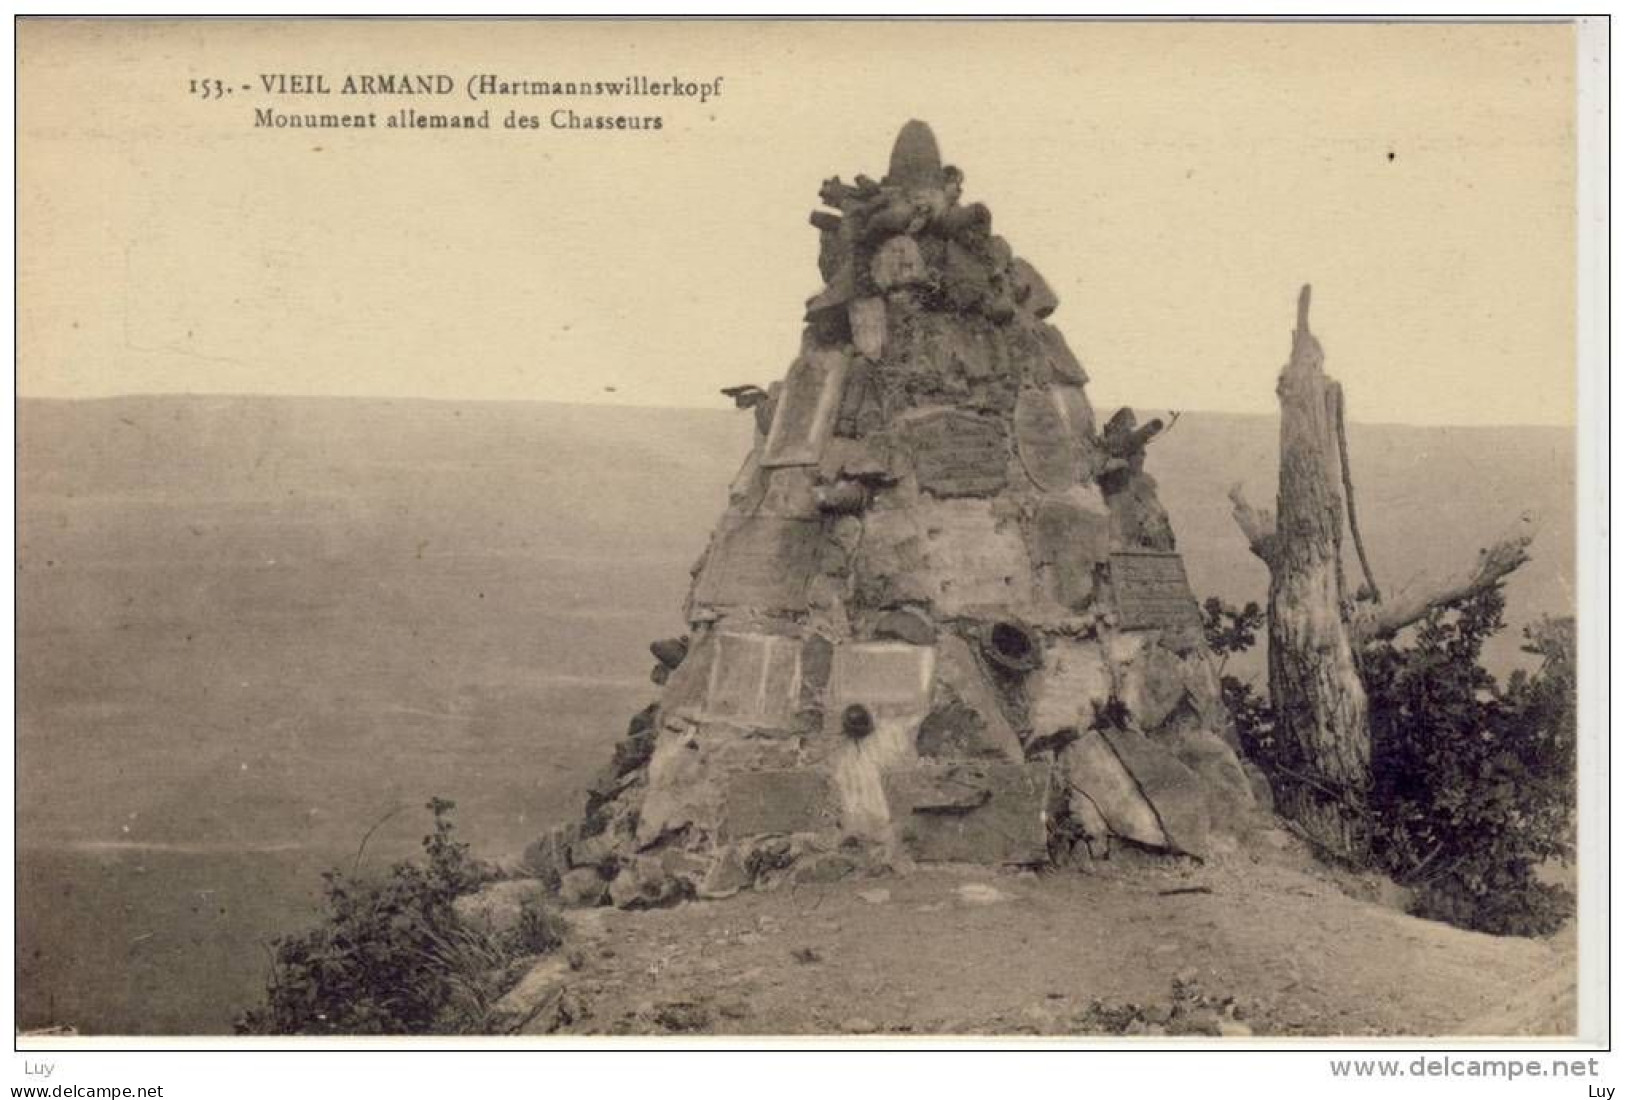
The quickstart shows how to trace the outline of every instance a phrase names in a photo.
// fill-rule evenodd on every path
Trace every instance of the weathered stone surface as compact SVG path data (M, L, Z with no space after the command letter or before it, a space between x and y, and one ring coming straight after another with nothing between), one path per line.
M893 468L893 456L889 440L878 435L859 439L836 437L827 448L818 472L819 479L829 482L845 479L859 482L876 489L897 483L898 477Z
M1080 457L1076 438L1064 417L1049 386L1042 389L1029 387L1022 390L1017 402L1014 419L1017 451L1023 466L1033 483L1047 492L1063 492L1077 483Z
M917 739L918 752L923 759L938 761L992 759L1011 760L1009 741L1014 739L1019 760L1020 743L1000 715L990 716L951 696L940 700L921 724ZM991 726L999 732L990 732Z
M1084 729L1094 720L1094 705L1105 705L1112 695L1112 678L1106 656L1100 645L1094 641L1064 637L1051 639L1046 646L1044 668L1033 677L1030 687L1031 699L1030 718L1034 735L1043 736L1062 729Z
M855 300L849 305L849 321L854 346L859 353L871 360L879 360L884 352L887 332L886 305L884 298L869 297Z
M1238 838L1250 832L1255 826L1258 801L1255 791L1255 779L1223 736L1202 725L1202 719L1194 707L1181 706L1167 722L1163 731L1153 736L1154 741L1164 746L1201 779L1206 792L1211 831Z
M923 282L930 276L917 242L910 236L897 236L886 241L877 249L871 262L871 272L874 283L882 292Z
M659 714L661 718L676 716L694 717L701 713L710 681L711 669L715 653L715 634L710 631L702 631L691 642L687 656L668 678L659 702Z
M668 868L668 861L652 856L638 856L623 866L610 885L609 894L612 905L622 909L643 909L665 907L677 904L695 895L695 889L692 883Z
M819 230L819 241L818 266L821 277L827 282L835 278L843 266L849 265L851 261L851 248L840 228L842 219L823 211L815 211L810 219Z
M576 822L552 827L534 842L526 847L520 859L520 869L529 876L544 881L555 881L570 868L570 847L579 840L579 826Z
M727 781L721 830L724 839L733 840L758 835L816 832L834 829L839 825L839 805L831 779L824 770L812 768L794 768L735 773Z
M901 129L894 143L885 183L903 187L925 187L941 185L942 164L935 136L927 124L918 120L910 120Z
M862 870L864 864L851 855L841 851L812 852L797 861L791 873L791 881L800 884L828 884L851 876Z
M961 755L1002 757L1012 762L1021 762L1024 756L1020 740L1004 713L996 692L968 644L959 637L945 634L939 640L937 647L937 678L940 698L957 701L978 716L979 724L974 726L974 738ZM922 726L920 744L922 755L946 756L945 748L957 746L957 742L927 750L926 729Z
M1006 431L1000 422L960 411L938 410L909 420L906 431L913 454L914 467L920 488L939 497L982 496L997 492L1007 484L1009 447Z
M1255 805L1266 814L1274 812L1275 806L1273 791L1267 776L1258 766L1249 761L1244 760L1241 764L1247 777Z
M564 993L571 972L567 959L556 954L539 959L524 975L493 1007L494 1014L509 1030L540 1020L544 1021L540 1031L549 1031L554 1010Z
M578 868L567 872L560 880L559 897L562 904L568 907L590 908L602 905L607 900L609 884L596 868Z
M715 634L716 651L706 698L705 713L708 718L755 726L788 727L800 699L802 642L800 638L722 630Z
M951 239L946 246L944 263L940 276L941 293L954 309L962 311L979 310L992 296L993 289L990 270L975 254L957 241Z
M703 827L714 824L718 816L718 794L705 765L698 738L692 730L665 729L661 733L648 769L648 786L637 817L636 838L639 848L645 848L694 826Z
M849 253L844 253L837 258L838 265L822 291L807 302L805 316L807 320L817 322L822 316L844 312L845 307L855 296L857 282Z
M1050 393L1072 436L1084 444L1095 431L1095 421L1093 410L1081 385L1056 383L1050 387Z
M875 638L883 640L891 639L917 646L933 645L937 637L937 630L934 622L925 613L913 608L902 608L884 612L876 618L874 629Z
M821 521L760 516L734 518L718 533L695 587L693 602L698 606L755 608L765 610L802 610L806 606L808 585L821 566L824 552Z
M518 926L525 903L541 904L548 894L544 883L536 879L524 878L506 880L490 883L474 893L455 898L452 908L464 922L491 935L503 935Z
M800 739L796 729L781 729L742 727L738 724L718 722L702 724L697 730L703 760L710 774L719 777L740 771L794 767L800 763Z
M801 659L801 674L802 682L800 702L803 708L813 707L819 703L828 685L833 659L833 645L829 639L819 634L809 634L803 639Z
M1014 521L997 518L990 502L974 498L923 502L913 510L914 520L923 531L924 568L921 575L931 600L941 614L954 615L992 608L1020 607L1030 603L1033 593L1033 569L1018 526Z
M885 608L907 603L929 603L933 595L926 576L925 537L912 509L871 510L863 518L863 537L853 561L856 600L862 606Z
M1186 577L1182 558L1179 554L1140 550L1114 552L1111 556L1111 583L1119 615L1119 625L1124 629L1161 629L1201 625L1201 613Z
M1142 793L1134 777L1099 730L1087 730L1059 754L1058 763L1068 787L1071 814L1086 829L1103 827L1112 834L1154 848L1167 847L1168 839L1154 809Z
M835 417L840 406L848 363L846 354L824 348L799 358L790 370L778 399L772 426L768 434L761 463L764 468L800 465L816 465L833 429Z
M861 358L850 364L843 388L835 429L837 439L858 437L880 430L884 424L884 407L883 390L874 364ZM826 457L830 448L826 446Z
M814 486L814 497L818 510L827 515L856 515L865 510L869 502L869 490L860 482L844 478L833 482Z
M729 846L722 849L714 856L713 861L698 889L698 897L709 899L720 899L730 897L751 886L753 879L737 847Z
M884 775L885 792L906 851L921 861L1027 864L1043 862L1048 853L1044 809L1049 779L1048 764L966 763L895 768Z
M1058 306L1058 299L1040 273L1024 259L1016 258L1010 263L1010 279L1013 286L1015 300L1021 307L1039 318L1047 318Z
M1051 597L1066 608L1083 610L1094 602L1097 569L1109 560L1110 520L1105 514L1092 511L1068 499L1046 498L1035 509L1031 531L1032 551L1040 581Z
M1100 732L1117 754L1155 810L1170 847L1199 857L1208 851L1210 824L1206 786L1200 777L1166 749L1134 730L1107 729Z
M1040 341L1054 382L1081 388L1088 383L1088 377L1083 367L1071 350L1059 329L1046 325L1040 328Z
M1143 646L1133 660L1120 670L1118 694L1140 729L1148 731L1158 730L1187 696L1186 669L1182 660L1161 645L1148 644Z

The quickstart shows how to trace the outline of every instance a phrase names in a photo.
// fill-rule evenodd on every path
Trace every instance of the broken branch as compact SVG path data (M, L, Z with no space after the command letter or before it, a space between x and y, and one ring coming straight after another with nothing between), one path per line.
M1529 560L1527 549L1533 538L1533 534L1519 534L1480 551L1476 565L1469 575L1432 591L1400 598L1389 604L1366 608L1356 612L1351 628L1358 642L1389 637L1435 610L1454 606L1497 584L1507 575Z
M1274 513L1267 509L1256 509L1247 501L1241 483L1234 484L1228 494L1233 506L1233 518L1248 540L1251 551L1267 564L1273 560L1277 537Z

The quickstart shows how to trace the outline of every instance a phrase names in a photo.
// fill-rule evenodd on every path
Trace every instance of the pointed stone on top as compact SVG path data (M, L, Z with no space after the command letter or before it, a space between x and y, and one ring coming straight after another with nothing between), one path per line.
M1304 284L1300 291L1297 308L1297 332L1306 333L1310 330L1308 321L1311 298L1311 284Z
M935 137L929 126L924 121L910 120L900 130L893 147L886 182L894 185L907 186L929 186L939 182L942 164Z

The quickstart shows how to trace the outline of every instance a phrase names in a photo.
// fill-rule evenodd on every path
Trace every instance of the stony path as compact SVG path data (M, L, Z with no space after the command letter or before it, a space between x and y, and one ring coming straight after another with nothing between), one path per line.
M1457 1035L1481 1020L1518 1020L1518 1030L1550 1034L1573 1030L1572 998L1550 997L1536 1019L1516 1008L1529 988L1574 974L1573 937L1539 940L1488 937L1421 920L1347 895L1321 873L1236 855L1217 865L1115 867L1101 873L1004 874L977 867L932 868L906 875L808 885L643 913L603 909L575 912L575 944L535 982L527 1032L800 1034L870 1032L902 1034L1078 1034Z

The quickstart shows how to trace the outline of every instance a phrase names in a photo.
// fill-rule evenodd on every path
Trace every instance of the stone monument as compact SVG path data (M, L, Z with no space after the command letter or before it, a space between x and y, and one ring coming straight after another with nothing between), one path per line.
M1050 319L1059 302L1044 278L996 233L986 206L961 203L962 172L941 162L933 131L917 120L902 127L883 179L826 180L815 213L822 289L807 302L802 346L780 382L724 391L755 414L755 439L695 573L686 605L689 634L653 644L660 700L638 715L589 794L584 820L537 845L575 902L641 906L930 861L1029 865L1103 858L1122 845L1203 859L1253 820L1254 786L1238 755L1172 526L1146 470L1147 448L1163 425L1123 410L1098 430L1084 369Z

